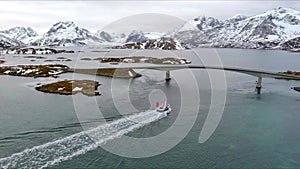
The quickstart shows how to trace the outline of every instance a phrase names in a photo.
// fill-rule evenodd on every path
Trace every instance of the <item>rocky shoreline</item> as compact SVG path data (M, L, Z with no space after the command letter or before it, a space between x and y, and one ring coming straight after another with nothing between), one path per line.
M295 71L291 71L289 70L285 72L277 72L280 74L289 75L300 76L300 72Z
M39 86L35 87L36 90L47 93L51 93L65 95L73 95L78 93L82 93L84 95L91 96L95 96L102 95L97 91L99 86L101 85L99 82L91 80L63 80L65 81L53 82L55 83L46 84Z

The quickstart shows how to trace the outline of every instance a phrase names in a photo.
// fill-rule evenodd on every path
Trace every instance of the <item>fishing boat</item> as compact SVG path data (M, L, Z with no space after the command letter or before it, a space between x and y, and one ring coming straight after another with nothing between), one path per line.
M171 108L170 105L165 102L165 103L161 105L157 102L156 103L156 111L160 113L164 113L169 114L171 112Z

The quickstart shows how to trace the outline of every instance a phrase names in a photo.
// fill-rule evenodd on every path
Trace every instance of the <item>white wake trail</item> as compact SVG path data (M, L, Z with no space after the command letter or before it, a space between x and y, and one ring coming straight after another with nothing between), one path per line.
M106 124L101 125L95 128L77 133L52 142L47 143L27 149L21 152L13 154L11 156L0 159L0 168L42 168L52 166L57 164L60 162L72 159L73 157L78 156L84 154L89 151L93 150L109 141L147 125L152 122L156 121L162 118L167 116L166 114L158 113L154 110L152 110L128 116Z

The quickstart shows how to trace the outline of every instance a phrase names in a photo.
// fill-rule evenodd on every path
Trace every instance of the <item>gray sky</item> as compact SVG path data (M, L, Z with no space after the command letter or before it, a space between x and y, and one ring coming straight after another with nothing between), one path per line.
M39 33L45 33L55 23L61 21L73 21L79 26L87 29L93 32L104 29L106 30L111 29L126 28L131 29L139 24L145 26L135 29L145 29L150 28L146 31L165 31L170 28L170 25L180 25L183 20L190 20L200 15L211 16L223 20L237 14L241 14L250 16L258 14L277 7L289 7L300 10L300 1L0 1L0 30L7 29L16 26L20 26L31 27ZM165 15L150 15L144 13L156 13ZM155 26L157 30L151 29ZM139 14L146 14L144 15L137 15Z

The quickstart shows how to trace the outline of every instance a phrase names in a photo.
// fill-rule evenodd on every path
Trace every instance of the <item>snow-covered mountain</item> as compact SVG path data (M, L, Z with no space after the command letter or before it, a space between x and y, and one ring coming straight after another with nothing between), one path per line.
M281 45L288 40L296 37L300 35L300 12L289 8L277 8L259 15L248 17L237 15L224 21L220 21L214 18L202 16L188 22L184 25L177 32L173 34L173 37L189 47L197 47L201 46L216 47L228 47L251 48L286 48Z
M83 28L78 27L74 22L59 22L55 24L54 24L48 32L44 34L42 38L37 40L33 43L33 45L46 46L70 46L81 45L94 44L98 44L103 41L87 30Z
M113 43L120 44L125 42L127 36L125 35L127 34L121 33L122 34L112 33L110 35L110 33L100 30L95 33L95 36L99 38L101 41L109 43Z
M129 43L140 42L152 39L159 39L163 37L165 37L165 33L159 32L146 32L134 30L128 34L122 33L110 33L103 31L97 31L95 35L96 36L100 39L101 39L105 42L122 45L121 44Z
M99 31L94 34L87 30L79 27L73 22L59 22L53 25L49 31L39 37L36 32L30 28L17 27L4 31L0 31L0 46L7 46L37 45L44 46L56 46L95 45L119 46L133 44L138 48L143 48L147 46L158 48L165 48L160 45L166 42L174 43L180 42L182 46L187 48L192 47L225 47L248 48L262 48L291 49L300 48L300 12L290 8L277 8L261 14L249 17L241 15L237 15L222 21L212 17L200 16L187 22L180 28L173 32L164 33L158 32L146 32L134 30L129 33L110 33L103 31ZM166 41L167 38L175 40Z
M22 27L16 27L6 30L0 31L0 35L1 35L12 40L16 41L20 41L22 43L27 44L32 41L38 38L38 34L31 28L30 27L26 28Z
M132 42L140 42L144 41L148 39L149 38L145 37L144 32L140 31L133 30L127 37L125 43Z
M0 48L14 47L17 46L24 46L24 44L22 42L15 40L9 38L0 34Z

